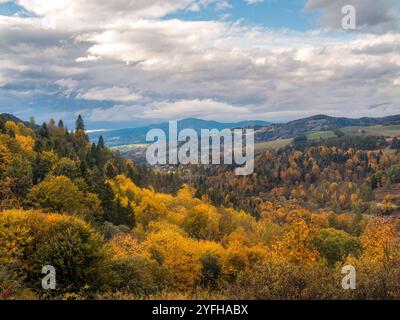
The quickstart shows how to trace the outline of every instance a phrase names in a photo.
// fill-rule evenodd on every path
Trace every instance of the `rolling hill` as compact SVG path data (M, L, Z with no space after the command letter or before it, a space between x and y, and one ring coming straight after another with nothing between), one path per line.
M169 123L165 122L159 124L155 124L147 126L135 128L131 128L107 131L89 132L89 136L92 141L97 141L100 135L102 135L107 145L111 147L116 147L121 146L146 144L146 134L153 129L160 129L168 133ZM255 120L256 121L243 121L235 123L225 123L214 121L203 120L194 118L189 118L178 121L178 130L185 129L194 129L199 135L202 128L203 129L216 129L221 130L229 128L239 128L254 127L259 128L271 124L267 122Z
M290 139L302 135L319 134L324 136L323 132L331 132L340 129L351 127L355 127L359 128L375 126L395 126L400 125L400 115L397 115L380 118L366 118L355 119L340 117L332 117L324 115L318 115L281 124L273 124L260 128L256 132L256 142L262 142L271 141L279 139Z
M26 126L29 126L29 122L25 121L24 121L13 115L8 113L2 113L1 115L0 113L0 118L3 122L12 121L16 123L22 123Z
M213 121L208 121L190 118L180 121L178 125L179 129L188 128L194 129L198 132L202 129L209 129L242 128L250 127L255 129L256 152L260 152L267 149L280 149L292 143L293 139L304 134L310 140L316 140L333 138L339 135L355 135L384 136L390 138L395 137L400 135L400 115L378 118L363 118L357 119L332 117L324 115L317 115L312 117L297 120L286 123L272 124L267 124L261 121L249 121L234 123L221 123ZM142 162L146 148L145 136L150 129L157 128L164 130L168 133L168 123L163 123L158 125L153 125L141 128L127 129L104 132L91 133L90 136L94 142L101 135L103 135L107 144L113 148L118 150L123 154Z

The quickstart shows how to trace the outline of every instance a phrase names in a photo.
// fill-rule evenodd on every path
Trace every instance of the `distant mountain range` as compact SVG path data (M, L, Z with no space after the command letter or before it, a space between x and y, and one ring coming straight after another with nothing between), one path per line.
M279 139L289 139L297 136L314 132L325 131L329 131L347 127L359 126L392 125L400 125L400 115L391 116L380 118L366 118L354 119L342 117L333 117L325 115L317 115L310 117L301 119L285 123L272 124L265 121L245 121L234 123L224 123L190 118L178 121L178 130L189 128L194 130L199 133L201 129L215 129L222 130L228 128L254 128L256 131L256 142L262 142L271 141ZM149 130L157 128L168 132L169 125L166 121L165 123L156 124L142 127L89 133L91 140L96 141L102 134L107 145L114 147L136 144L146 144L146 135Z
M315 132L334 131L342 128L351 127L388 126L400 125L400 114L398 115L376 118L367 117L356 119L341 117L333 117L325 115L318 115L289 122L273 124L269 122L255 120L230 123L225 123L214 121L203 120L194 118L189 118L178 121L178 131L187 128L193 129L199 134L202 129L216 129L221 130L229 128L254 128L256 132L256 142L264 142L273 141L279 139L290 139L300 135L306 135ZM167 134L169 126L168 122L156 124L135 128L131 128L105 131L87 132L92 141L96 142L101 134L103 136L106 144L111 147L119 147L124 146L146 144L146 134L152 129L159 129L164 130ZM7 121L21 122L28 126L30 124L10 114L0 114L0 119Z
M168 121L163 123L150 125L142 127L122 129L106 131L88 132L89 136L91 140L96 142L101 134L102 135L107 145L111 147L135 144L146 144L146 134L153 129L160 129L168 133L169 125ZM270 122L256 120L252 121L244 121L233 123L225 123L214 121L203 120L194 118L189 118L178 121L178 130L187 129L194 129L199 135L202 128L203 129L216 129L221 130L229 128L245 128L249 127L254 128L261 128L270 125Z

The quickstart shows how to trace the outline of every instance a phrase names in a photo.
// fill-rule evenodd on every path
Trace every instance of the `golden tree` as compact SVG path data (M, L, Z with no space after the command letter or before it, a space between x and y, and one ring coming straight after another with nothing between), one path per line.
M283 237L283 239L276 243L273 247L273 256L279 259L285 260L290 262L303 264L305 265L312 264L316 262L319 255L317 251L313 248L312 243L315 237L315 234L311 228L307 224L304 220L298 219L293 222Z

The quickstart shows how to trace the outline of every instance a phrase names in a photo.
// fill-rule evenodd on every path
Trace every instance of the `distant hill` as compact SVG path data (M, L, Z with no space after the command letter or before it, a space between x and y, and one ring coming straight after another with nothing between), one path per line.
M29 122L24 121L18 118L11 114L7 113L4 113L0 114L0 119L4 121L4 122L11 121L15 122L16 123L23 123L24 125L29 126Z
M256 142L264 142L279 139L287 139L296 137L300 135L306 135L315 132L331 131L347 127L353 127L355 126L364 127L380 125L386 126L391 125L400 125L400 115L397 115L380 118L367 118L367 117L355 119L340 117L332 117L324 115L318 115L301 119L281 124L272 124L258 129L256 133Z
M342 117L332 117L324 115L317 115L311 117L293 121L286 124L289 126L309 126L313 127L317 126L326 127L331 126L335 126L339 128L351 126L362 126L385 125L393 125L400 124L400 115L391 116L380 118L362 117L364 118L354 119Z
M169 123L165 121L164 123L156 124L143 127L122 129L116 130L93 132L89 132L89 136L92 141L97 141L100 135L103 136L106 144L111 147L135 144L142 144L146 143L146 134L153 129L160 129L168 133ZM225 123L214 121L203 120L194 118L189 118L178 121L178 130L186 129L194 129L199 135L202 128L203 129L216 129L221 130L229 128L248 128L246 127L259 128L264 127L270 124L269 122L256 120L244 121L234 123Z

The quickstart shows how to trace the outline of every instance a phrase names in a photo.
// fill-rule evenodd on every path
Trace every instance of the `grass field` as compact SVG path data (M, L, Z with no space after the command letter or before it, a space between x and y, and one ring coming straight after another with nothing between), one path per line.
M125 145L113 147L110 149L115 150L117 150L121 152L127 152L138 149L144 149L148 147L148 145L144 144L131 144L129 145Z
M320 131L318 132L314 132L307 135L307 138L310 140L315 140L326 139L336 137L336 136L333 131Z
M283 148L290 144L293 140L294 139L280 139L276 140L267 142L257 143L255 146L255 151L257 152L261 152L265 150L271 149L276 150Z
M378 136L395 137L400 136L400 125L396 125L384 126L378 125L380 126L367 126L357 127L358 126L351 127L347 127L340 129L343 132L348 135L373 135Z

